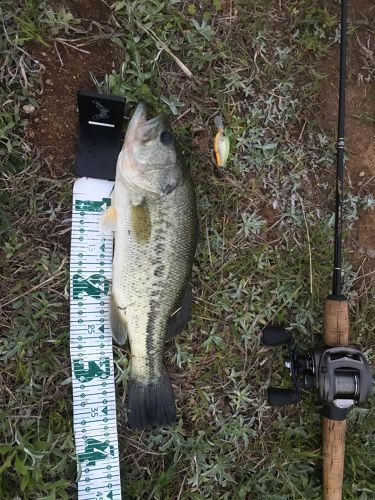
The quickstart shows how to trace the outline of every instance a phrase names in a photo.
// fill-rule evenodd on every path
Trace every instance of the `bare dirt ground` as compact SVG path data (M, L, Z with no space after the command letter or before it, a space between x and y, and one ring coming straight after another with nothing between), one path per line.
M60 2L55 5L63 6L73 14L77 19L81 19L81 24L76 28L86 34L82 41L82 46L77 48L59 43L55 46L47 47L39 43L30 44L29 49L33 56L41 62L45 68L43 75L43 91L39 98L39 107L30 120L28 132L28 137L31 143L44 152L44 157L54 173L66 173L71 171L75 153L77 132L77 101L76 97L79 90L95 90L90 72L101 82L105 74L109 73L121 64L121 54L114 44L109 41L105 31L105 26L111 23L111 11L100 0L80 1L82 2L66 1ZM77 38L83 36L77 32Z
M127 443L122 448L122 463L127 491L142 491L142 497L152 498L160 484L172 492L170 498L179 496L184 488L189 490L187 498L191 497L191 491L199 491L190 485L198 478L202 478L204 496L210 499L210 483L217 484L217 477L224 471L215 492L219 498L220 491L232 491L238 486L245 496L251 491L262 468L266 469L257 487L264 488L256 498L266 498L266 488L275 488L274 495L281 495L275 490L288 482L294 497L302 497L297 488L309 488L321 491L318 482L321 475L318 438L320 444L320 425L317 414L301 406L284 410L264 411L263 394L258 400L260 389L264 392L265 380L281 378L278 368L265 348L258 349L257 337L263 321L269 321L271 316L264 313L268 309L284 323L288 322L290 317L295 317L294 324L301 326L301 335L306 340L316 334L320 326L314 327L313 322L319 307L319 298L307 296L308 264L309 251L304 240L290 247L286 245L281 256L290 257L284 266L295 264L293 277L287 273L279 279L278 272L281 262L268 250L278 243L284 231L294 236L293 231L288 229L297 227L295 220L284 224L280 206L271 206L269 193L261 185L265 170L246 170L246 165L240 164L245 173L232 178L231 171L236 166L234 160L225 172L218 171L211 160L213 130L200 119L199 106L206 107L204 116L212 121L211 113L220 109L215 100L211 109L206 97L214 92L195 95L191 107L189 101L195 81L191 80L185 85L177 86L180 81L176 78L172 86L174 94L173 99L185 101L185 108L192 117L184 113L175 119L176 128L190 140L200 173L200 187L205 186L199 194L206 205L202 219L203 239L207 240L207 247L201 253L203 263L199 277L202 296L197 297L196 324L178 347L178 354L182 360L180 366L175 366L171 372L183 427L172 434L160 434L157 439L153 435L140 437L129 434L125 426L121 425L119 429L120 441ZM20 272L17 251L12 252L20 236L15 236L10 249L9 266L17 270L12 276L12 285L7 284L13 294L6 306L10 305L20 297L25 298L10 311L9 318L15 317L14 332L9 338L15 337L15 349L22 349L20 356L14 356L9 347L9 367L5 372L8 382L3 387L13 386L15 394L25 393L21 403L15 402L12 410L25 428L31 420L29 416L31 411L37 414L38 437L40 428L51 417L50 429L56 434L61 432L61 439L68 445L60 451L59 446L48 444L48 449L56 448L59 454L68 454L65 449L73 450L73 445L68 442L66 436L71 434L70 385L66 385L70 372L67 348L68 313L67 302L68 291L64 289L62 273L67 273L66 260L69 252L70 208L70 189L67 185L62 198L54 193L55 199L53 204L44 193L52 180L56 184L55 191L64 183L72 180L77 133L78 117L76 101L77 91L81 89L96 90L90 72L100 81L113 69L119 72L123 55L109 39L113 36L115 19L103 0L53 0L52 4L57 8L64 7L82 22L75 26L78 42L70 30L66 40L61 32L56 42L46 45L34 42L28 44L27 50L43 64L41 91L33 97L38 104L37 109L26 117L29 121L27 130L28 142L32 144L42 157L36 178L33 196L39 195L37 209L44 212L38 220L37 230L30 231L31 223L23 214L23 204L17 213L16 228L25 239L20 243L24 245L23 258L27 264ZM374 35L375 0L360 0L350 3L350 31L348 53L347 105L347 148L348 158L346 174L346 199L350 194L363 196L374 191L375 165L374 136L375 132L374 115L374 102L375 98L373 61L374 53L369 41ZM211 75L218 88L212 90L225 94L224 85L234 85L228 95L236 96L234 84L237 80L228 80L242 74L239 82L248 85L257 61L265 75L272 74L273 80L279 81L277 67L261 57L264 52L267 56L267 45L272 43L272 35L269 23L281 26L292 33L303 24L294 24L298 11L296 7L296 13L291 12L288 21L292 24L288 27L279 20L285 20L279 13L274 19L269 19L262 10L258 14L259 18L250 31L246 31L255 14L251 11L251 17L241 19L234 16L235 30L241 29L245 49L241 51L243 59L237 69L229 56L225 61L226 80L220 80L221 69L211 72L202 71L201 84L209 86ZM316 64L316 72L324 76L315 98L306 103L306 109L300 112L314 135L320 128L329 138L328 149L334 144L337 125L338 49L336 43L324 60ZM367 210L358 212L358 219L345 241L345 253L352 263L358 279L354 282L360 296L365 294L375 279L375 211ZM368 467L358 476L359 465L369 458L369 447L363 438L362 446L358 446L358 442L350 439L357 436L359 426L363 433L372 431L371 414L370 409L367 417L365 412L353 417L348 443L348 454L351 458L353 472L348 481L356 494L362 486L354 477L369 477ZM333 204L332 197L326 198L321 194L330 191L334 178L333 168L319 165L318 171L319 177L316 189L305 183L306 205L324 205L324 213L330 214ZM233 123L244 115L251 113L262 90L254 85L255 92L248 97L246 106L241 107L244 92L238 91L238 102L233 102L228 109L234 110L225 116L228 129L245 136L250 121L245 120L235 127L231 127L231 117ZM187 22L183 26L189 36L194 36L188 50L195 50L189 61L198 65L195 71L199 74L199 63L203 53L200 49L202 45L201 31L216 42L216 36L204 31L201 24L189 32L192 19L186 14ZM247 239L239 233L242 229L241 210L245 215L253 209L265 222L257 233L257 219L252 221L254 228ZM269 174L275 186L275 199L282 190L277 183L278 175L284 167L294 166L293 160L300 157L291 149L285 148L291 160L283 158ZM329 272L327 261L331 262L331 244L325 240L327 232L315 233L314 248L318 251L320 242L329 245L329 253L324 252L314 260L318 267L327 266L323 281ZM31 290L39 291L41 296L34 294L30 299L32 306L28 306L23 289L28 292L30 275L35 273L28 263L36 260L43 272L35 275ZM177 72L174 61L166 58L162 82L159 88L168 87L168 78L174 79ZM61 476L60 471L52 461L64 462L47 454L40 466ZM336 27L338 2L321 2L323 12L332 8L334 22ZM70 463L64 471L71 485L74 481L75 463L69 454ZM25 334L18 325L23 325L30 316L34 324L34 337L25 329ZM232 22L225 18L217 23L217 39ZM246 156L243 163L250 162L256 157L257 151L246 145ZM223 13L231 19L233 2L222 2ZM371 320L362 327L363 337L371 339ZM271 97L265 89L264 96L258 102L262 112L267 111L266 98ZM300 78L307 79L315 89L316 75L305 74ZM56 311L55 317L47 315L52 297ZM124 414L126 406L120 403L119 408L121 422L125 422ZM318 271L314 283L318 290L323 272ZM257 118L254 122L254 130L262 129L263 123ZM38 251L29 243L37 233ZM186 8L195 3L181 2L175 9ZM178 51L184 61L184 36ZM46 316L46 327L39 327L40 315ZM125 398L123 378L119 384L121 398ZM312 210L308 223L314 224L316 212ZM34 379L41 389L34 398ZM252 272L258 266L260 271L266 267L266 272L260 272L253 277ZM292 102L287 91L283 97L290 106ZM29 172L25 171L23 183L27 186ZM315 329L304 332L302 328L305 324ZM261 193L255 206L253 193ZM229 41L238 49L236 36ZM300 49L305 62L310 55ZM285 111L279 106L276 111L284 117ZM285 130L290 131L289 125L296 122L286 121ZM17 281L23 281L23 288L16 289ZM282 48L287 49L286 42L280 37ZM273 132L274 127L272 123L265 132ZM206 2L194 2L202 9ZM268 167L267 162L262 159L261 168ZM304 182L309 178L307 174L297 182ZM233 464L238 466L232 477L231 473ZM280 3L280 9L287 5L291 8L288 2ZM262 142L267 145L268 138L261 136ZM285 415L296 417L288 421L284 419ZM155 91L155 99L159 99L161 92ZM163 452L159 453L160 443L164 443ZM167 354L167 360L171 360L172 355L170 350ZM160 25L164 26L165 18L163 13ZM325 148L320 147L318 161ZM276 294L281 278L280 295ZM310 20L300 14L304 23ZM177 21L170 15L173 27ZM320 45L331 42L331 36ZM50 379L51 365L55 373ZM127 27L128 18L121 18ZM317 219L327 228L325 220ZM20 189L22 198L27 190ZM262 22L268 26L262 32ZM262 241L263 246L255 244L258 240ZM288 69L284 69L284 76L288 76ZM289 205L285 204L285 214L289 209ZM297 249L298 257L290 249ZM243 437L239 437L239 430L244 432ZM304 6L303 2L297 3L297 7ZM55 261L61 266L54 269ZM249 480L246 488L241 484ZM285 65L289 58L286 52L285 61ZM261 76L260 81L266 80L266 76ZM260 9L267 9L262 5L259 1ZM216 475L216 467L222 467ZM308 498L319 498L311 495L307 494ZM300 133L303 138L304 124ZM177 441L168 440L170 435ZM26 303L29 308L23 312ZM44 223L40 229L40 219ZM253 473L255 478L247 477ZM169 65L171 70L164 71ZM171 28L165 28L168 34ZM45 277L39 280L39 274ZM236 155L233 147L232 156ZM120 369L125 369L125 362ZM223 183L215 182L224 179ZM302 156L301 164L306 156ZM367 482L363 488L368 488Z
M82 51L60 44L56 47L46 47L37 43L31 44L30 51L45 67L43 78L43 92L39 98L40 106L31 119L29 125L28 136L32 144L44 151L44 156L53 171L65 173L72 169L75 154L77 118L76 95L79 89L95 89L89 73L93 73L100 81L103 76L121 63L121 53L105 37L102 27L113 22L110 10L100 0L76 2L72 0L58 2L82 21L79 29L87 31L88 37L101 33L104 37L83 45ZM351 4L350 13L350 23L361 28L349 41L347 67L346 132L349 157L347 164L347 184L357 194L373 192L375 184L375 124L366 121L366 116L374 109L375 99L374 75L369 75L369 69L366 65L366 57L374 57L373 49L368 43L369 38L365 28L370 25L370 20L375 16L375 5L373 1L362 0ZM325 131L335 135L337 120L338 78L339 56L337 48L331 52L318 70L326 76L320 87L314 112L316 121ZM375 212L367 211L360 214L348 242L351 258L357 267L362 266L364 273L372 273L375 269ZM210 151L206 151L206 156L210 157ZM210 143L207 139L205 148Z
M370 37L370 21L375 17L375 2L366 0L362 0L352 3L349 12L350 23L355 27L360 28L349 40L347 58L346 128L346 142L348 157L346 164L346 183L355 194L375 193L375 121L370 122L367 118L373 111L375 106L375 94L374 77L367 62L375 59L374 47L369 43ZM336 134L337 120L338 90L339 53L338 48L329 54L326 60L320 69L327 77L322 84L318 94L318 105L316 118L321 127L332 135ZM362 211L347 242L350 252L349 257L356 267L362 267L362 274L375 272L375 211Z

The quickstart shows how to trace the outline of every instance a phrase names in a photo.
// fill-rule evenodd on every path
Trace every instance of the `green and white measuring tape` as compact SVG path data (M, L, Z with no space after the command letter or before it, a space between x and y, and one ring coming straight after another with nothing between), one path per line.
M74 183L73 199L70 274L70 347L72 370L74 430L79 473L78 486L78 500L121 500L121 491L118 446L112 343L112 338L109 321L109 296L112 274L112 259L113 243L112 234L99 232L99 221L102 213L110 204L110 196L114 183L109 181L89 178L81 178Z

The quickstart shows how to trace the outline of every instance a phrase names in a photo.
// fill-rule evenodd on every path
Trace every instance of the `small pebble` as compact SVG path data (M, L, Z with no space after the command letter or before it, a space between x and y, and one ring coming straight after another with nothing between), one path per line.
M52 80L48 79L46 79L46 83L47 85L51 85L52 87L53 83Z
M364 177L365 176L365 172L364 171L360 171L362 172L359 172L358 176L359 174L359 177Z
M28 133L29 138L33 139L35 136L35 135L34 131L30 130Z
M22 107L23 111L27 114L30 114L34 112L35 111L35 107L34 106L30 104L27 104Z

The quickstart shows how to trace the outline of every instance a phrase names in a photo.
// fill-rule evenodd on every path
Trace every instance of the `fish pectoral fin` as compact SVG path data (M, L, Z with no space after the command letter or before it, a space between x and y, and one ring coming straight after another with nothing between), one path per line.
M185 328L191 316L192 300L192 287L190 283L189 283L186 288L181 302L181 306L170 316L168 323L168 332L167 339L172 339Z
M110 206L110 207L106 209L101 217L99 224L99 229L103 232L116 231L116 223L117 217L116 210L114 206Z
M112 334L113 337L118 344L123 344L126 342L128 335L128 330L127 325L126 314L119 307L116 301L111 294L110 305L110 322Z

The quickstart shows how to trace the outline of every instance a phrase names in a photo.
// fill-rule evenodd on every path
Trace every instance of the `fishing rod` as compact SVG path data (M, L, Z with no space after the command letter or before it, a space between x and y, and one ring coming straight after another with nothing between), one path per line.
M322 413L323 436L322 440L323 462L323 499L328 500L341 500L344 470L346 423L348 411L355 405L365 403L371 393L372 373L365 356L358 350L349 347L349 312L348 301L342 292L342 207L344 174L345 118L346 47L347 43L347 0L342 0L341 5L340 69L339 80L338 131L337 139L334 244L334 260L332 278L332 292L326 299L324 315L324 329L323 340L327 347L324 351L313 351L306 354L300 354L290 332L281 328L269 326L264 329L262 335L262 343L270 346L289 345L289 358L285 365L290 371L293 387L288 389L269 387L267 391L268 403L275 406L293 404L301 400L301 387L318 389L323 406Z

